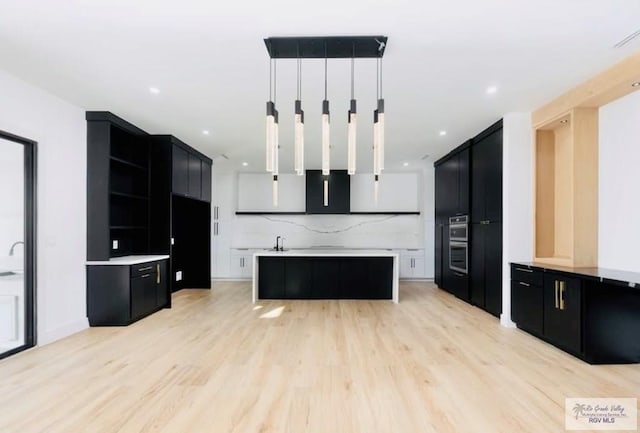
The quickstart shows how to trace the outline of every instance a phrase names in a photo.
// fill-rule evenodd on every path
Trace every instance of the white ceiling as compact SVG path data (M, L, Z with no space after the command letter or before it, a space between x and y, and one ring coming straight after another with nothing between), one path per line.
M385 34L390 38L384 59L387 170L400 170L406 160L410 169L429 163L500 118L506 112L533 110L559 94L640 49L640 37L618 50L613 45L640 27L640 0L451 0L447 1L365 0L306 2L287 0L256 1L142 0L0 0L0 68L50 91L86 109L111 111L151 133L171 133L213 158L221 169L242 169L241 162L249 161L248 171L263 170L265 102L268 98L268 58L263 40L264 36ZM346 127L349 93L349 60L330 60L328 77L332 117L332 168L346 168ZM303 67L303 106L306 118L306 167L320 168L320 115L323 92L323 60L307 60ZM358 170L371 170L371 125L375 99L375 65L373 60L356 60L356 93L359 115ZM281 120L281 172L292 171L293 101L295 97L295 61L279 61L277 102ZM485 91L490 84L499 87L495 95L487 95ZM148 92L151 85L161 89L157 96ZM427 161L420 161L424 154L432 155ZM216 158L223 153L229 160ZM442 138L440 129L449 132Z

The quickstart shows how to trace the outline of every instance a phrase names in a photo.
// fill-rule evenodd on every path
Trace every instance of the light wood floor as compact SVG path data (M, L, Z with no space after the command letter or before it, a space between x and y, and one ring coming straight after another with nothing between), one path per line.
M0 361L0 433L174 432L179 433L269 432L288 433L392 432L555 433L564 431L564 397L637 397L640 392L640 366L590 366L518 330L501 328L497 319L442 292L429 283L401 283L401 303L382 301L336 301L250 302L250 283L216 283L213 290L184 290L174 295L174 306L126 328L92 328L55 343Z

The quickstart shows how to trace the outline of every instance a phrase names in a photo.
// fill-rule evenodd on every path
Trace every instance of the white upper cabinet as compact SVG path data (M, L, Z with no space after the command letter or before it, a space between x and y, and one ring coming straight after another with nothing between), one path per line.
M280 174L278 177L278 207L273 207L273 186L272 175L259 173L238 173L238 211L269 212L305 212L305 177L292 174Z
M357 174L351 177L351 212L416 212L420 210L419 195L419 173L383 173L379 179L378 203L376 204L374 198L374 178L372 174Z

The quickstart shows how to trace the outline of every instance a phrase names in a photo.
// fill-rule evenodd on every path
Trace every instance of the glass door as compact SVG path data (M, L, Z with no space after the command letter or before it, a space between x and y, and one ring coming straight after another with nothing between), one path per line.
M35 345L34 329L35 317L34 299L35 263L35 142L0 131L0 359Z

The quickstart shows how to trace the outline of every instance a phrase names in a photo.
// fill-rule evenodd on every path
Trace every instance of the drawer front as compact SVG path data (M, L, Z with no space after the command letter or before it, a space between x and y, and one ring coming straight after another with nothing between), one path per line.
M161 262L157 261L155 262L151 262L138 264L130 266L131 277L134 278L149 274L154 274L154 275L158 272L158 268Z
M541 287L543 284L543 272L534 270L521 266L514 265L512 268L512 280L514 281L527 283L527 284Z

